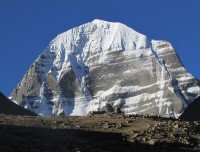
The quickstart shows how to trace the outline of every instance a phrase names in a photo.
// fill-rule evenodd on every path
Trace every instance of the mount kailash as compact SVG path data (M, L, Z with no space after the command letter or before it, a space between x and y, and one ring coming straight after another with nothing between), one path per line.
M96 111L105 110L111 112L118 107L126 114L148 114L164 116L173 116L178 117L191 102L200 95L200 82L191 75L183 66L176 52L170 43L165 41L159 41L150 39L146 36L137 32L123 24L108 22L100 20L95 20L69 30L57 36L38 57L24 76L22 80L16 87L11 95L11 99L20 105L35 112L40 115L86 115L91 111Z

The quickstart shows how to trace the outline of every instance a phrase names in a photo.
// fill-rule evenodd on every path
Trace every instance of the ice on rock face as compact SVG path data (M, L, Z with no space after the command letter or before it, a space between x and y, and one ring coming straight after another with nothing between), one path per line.
M200 94L199 81L195 79L192 75L188 73L181 63L176 52L169 42L152 40L121 23L114 23L96 19L93 21L71 29L59 35L54 39L50 43L47 47L36 60L25 75L21 82L17 86L12 93L11 98L23 106L27 107L32 110L41 115L85 115L91 111L105 110L110 112L119 107L127 114L152 114L164 116L176 116L182 112L186 106L194 100Z

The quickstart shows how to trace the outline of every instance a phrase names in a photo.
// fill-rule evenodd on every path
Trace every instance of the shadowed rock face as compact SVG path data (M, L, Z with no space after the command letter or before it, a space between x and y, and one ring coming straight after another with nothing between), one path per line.
M152 114L164 116L178 116L200 93L199 81L192 76L183 66L176 52L169 42L163 41L157 41L148 39L147 37L120 23L113 23L99 20L95 20L91 22L72 29L59 35L54 39L50 43L47 47L36 60L25 75L21 82L16 87L11 95L12 99L16 101L21 105L36 112L41 115L57 115L61 113L67 115L85 115L91 111L97 111L107 109L115 109L119 106L125 114Z
M200 97L199 97L195 99L185 110L181 115L180 118L181 120L194 121L200 121Z
M6 97L0 92L0 113L4 114L13 115L25 115L32 116L36 116L36 114L30 111L25 109L18 105L14 103Z

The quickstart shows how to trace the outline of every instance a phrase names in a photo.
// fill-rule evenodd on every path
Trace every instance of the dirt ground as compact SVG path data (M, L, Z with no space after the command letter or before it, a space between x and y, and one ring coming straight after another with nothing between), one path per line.
M57 152L124 152L165 152L169 151L171 152L186 151L184 152L193 151L200 151L200 122L188 122L167 118L163 118L152 116L141 116L133 115L127 116L112 114L101 114L99 115L92 115L84 117L72 116L67 117L65 116L54 117L22 116L0 115L0 152L8 151L13 152Z

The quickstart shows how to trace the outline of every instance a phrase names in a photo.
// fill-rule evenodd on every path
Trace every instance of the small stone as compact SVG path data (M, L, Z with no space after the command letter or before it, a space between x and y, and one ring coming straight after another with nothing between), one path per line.
M57 124L57 121L53 121L53 124Z
M125 120L127 121L123 121L128 124L128 123L132 123L134 121L130 120Z
M151 126L148 124L145 126L148 128Z
M142 138L141 141L144 142L146 141L146 138Z
M178 129L176 128L179 128L179 126L180 125L176 124L175 123L174 128Z
M159 140L155 139L150 139L150 140L146 142L150 145L153 145Z
M173 134L171 133L170 132L169 137L174 138L175 138Z
M131 136L134 138L138 136L140 134L136 133L135 133Z
M110 128L109 124L110 123L106 122L103 127L106 128Z
M130 142L134 143L138 143L140 141L137 139L133 139L135 140L130 140Z
M78 148L74 149L74 152L80 152L82 151Z

